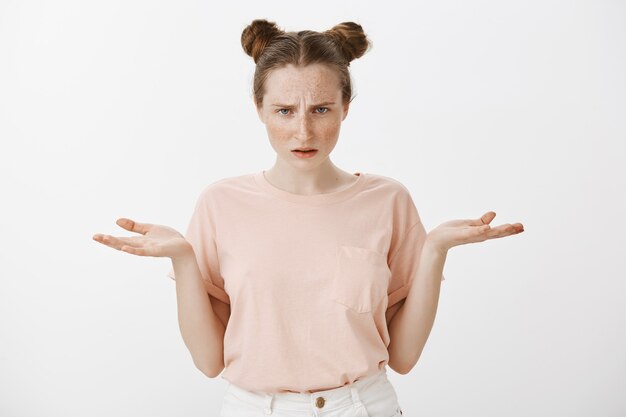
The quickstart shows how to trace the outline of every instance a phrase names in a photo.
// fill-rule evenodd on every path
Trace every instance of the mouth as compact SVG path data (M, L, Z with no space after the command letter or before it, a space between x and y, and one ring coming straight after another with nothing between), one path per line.
M309 148L296 148L298 149L293 149L291 152L298 157L301 158L313 157L318 151L317 149Z

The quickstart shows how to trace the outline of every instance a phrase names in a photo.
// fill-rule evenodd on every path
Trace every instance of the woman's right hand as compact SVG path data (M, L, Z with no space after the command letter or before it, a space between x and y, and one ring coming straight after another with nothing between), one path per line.
M139 223L127 218L119 218L116 222L117 225L129 231L135 232L140 234L139 236L123 237L116 237L104 234L97 234L93 235L93 239L112 248L132 254L141 256L166 257L173 259L185 256L193 253L193 249L184 236L174 229L167 226L147 223Z

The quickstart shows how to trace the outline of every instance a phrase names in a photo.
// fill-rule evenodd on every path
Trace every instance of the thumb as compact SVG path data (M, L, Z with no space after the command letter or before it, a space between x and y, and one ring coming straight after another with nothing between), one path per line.
M116 224L125 229L134 232L142 234L146 234L149 228L149 224L136 222L128 218L119 218L116 220Z

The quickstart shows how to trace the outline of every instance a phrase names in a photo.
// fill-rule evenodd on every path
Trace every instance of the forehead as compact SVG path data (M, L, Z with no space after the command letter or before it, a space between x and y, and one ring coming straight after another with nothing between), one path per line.
M303 95L313 100L335 99L340 92L339 78L335 71L324 65L320 64L314 64L304 67L296 67L291 65L273 70L268 77L265 84L265 95L268 100L277 99L285 100L291 98L295 100Z

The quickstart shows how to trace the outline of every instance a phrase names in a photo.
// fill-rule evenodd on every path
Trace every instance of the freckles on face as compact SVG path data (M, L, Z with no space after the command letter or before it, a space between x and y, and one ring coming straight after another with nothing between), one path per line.
M329 151L335 146L340 130L340 126L344 116L344 109L338 75L325 65L314 64L304 67L295 67L291 65L274 70L270 74L265 83L265 93L260 115L266 127L272 146L279 152L278 147L285 146L289 148L288 152L295 147L308 146L318 149L324 148Z

